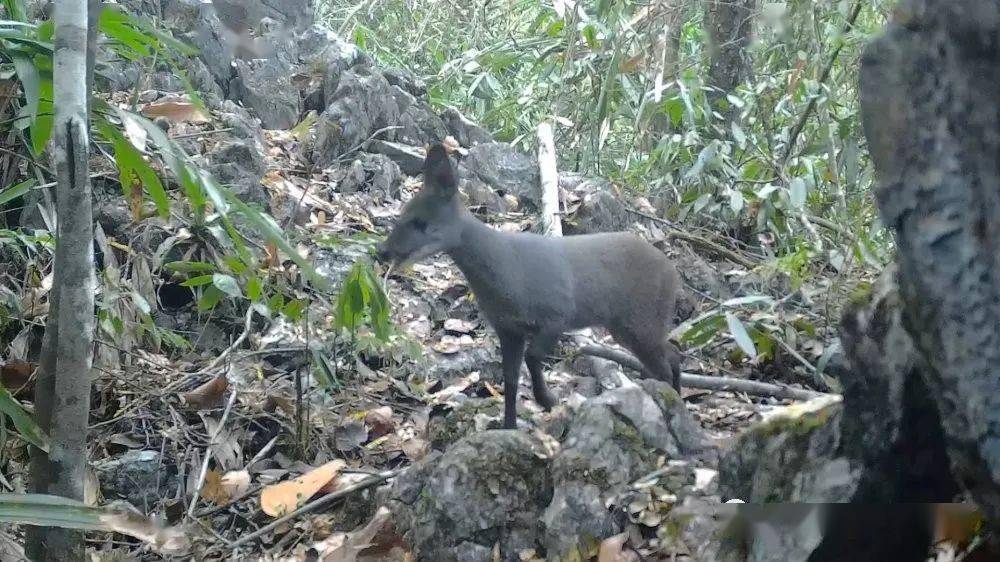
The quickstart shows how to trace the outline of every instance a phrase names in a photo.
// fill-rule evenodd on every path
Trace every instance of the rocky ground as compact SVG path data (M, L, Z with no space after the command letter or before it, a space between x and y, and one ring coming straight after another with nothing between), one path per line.
M384 349L364 330L354 341L336 340L330 327L331 297L311 291L291 261L271 265L277 280L310 304L298 323L224 305L211 314L199 313L190 292L163 265L191 255L193 237L183 217L134 219L107 160L94 158L101 174L94 181L105 287L141 294L153 305L156 324L189 336L196 348L186 355L161 352L126 332L99 354L93 435L93 496L125 502L172 525L185 523L201 560L573 560L742 559L725 549L723 500L822 501L848 497L857 482L849 461L839 462L841 402L831 394L788 410L789 401L737 392L685 388L681 394L608 360L577 353L573 338L566 338L548 377L560 406L546 414L520 389L518 431L498 431L502 392L496 340L478 312L461 274L445 257L432 258L386 279L398 333ZM331 32L299 20L300 3L255 3L257 44L266 46L267 58L236 57L213 6L193 0L161 0L155 8L135 0L127 8L159 16L174 33L203 49L185 68L210 113L206 116L190 103L173 69L109 60L99 82L115 105L137 101L195 160L244 201L267 209L319 271L337 288L357 260L369 257L373 241L391 226L404 202L419 188L423 145L451 136L461 145L462 194L482 219L508 231L535 229L540 196L536 159L501 142L453 108L431 108L424 83L405 70L381 68L363 53ZM684 372L828 389L814 367L821 359L829 373L845 368L829 320L826 279L792 291L787 279L731 258L741 252L719 233L682 227L658 218L664 210L603 180L565 171L559 178L566 234L628 229L640 233L677 262L686 286L675 323L687 322L733 298L767 296L784 318L807 317L817 328L814 341L767 363L750 362L723 340L685 346ZM336 501L270 528L273 517L262 511L261 489L339 458L345 464L324 490L348 490ZM157 556L136 543L108 537L92 544L105 560ZM41 331L29 327L14 342L11 357L31 361ZM35 191L20 220L25 227L44 225L45 195ZM15 456L7 461L11 487L24 489L26 460ZM187 520L192 494L203 480L201 497ZM27 292L34 303L44 301L44 288Z

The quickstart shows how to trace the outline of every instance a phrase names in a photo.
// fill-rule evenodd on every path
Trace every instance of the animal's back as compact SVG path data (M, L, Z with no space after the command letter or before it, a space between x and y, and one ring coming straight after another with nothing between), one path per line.
M574 292L577 311L576 325L606 324L610 323L644 325L652 323L662 326L671 321L674 313L675 295L679 279L675 266L657 249L634 234L617 232L564 237L562 242L574 280Z

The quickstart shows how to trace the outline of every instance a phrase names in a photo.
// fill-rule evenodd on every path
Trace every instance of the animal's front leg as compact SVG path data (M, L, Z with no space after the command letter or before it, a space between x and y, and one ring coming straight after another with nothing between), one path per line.
M516 429L516 403L519 384L520 369L524 359L525 341L524 337L510 332L498 332L501 348L502 366L504 377L504 429Z

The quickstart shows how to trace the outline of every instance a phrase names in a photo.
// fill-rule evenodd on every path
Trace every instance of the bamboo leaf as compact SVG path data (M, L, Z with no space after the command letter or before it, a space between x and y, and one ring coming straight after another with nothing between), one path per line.
M731 334L739 347L752 359L756 358L757 352L753 342L744 325L733 313L727 312L725 315L728 327Z
M11 201L27 194L35 184L34 179L30 179L0 191L0 206L3 206Z
M0 411L7 415L11 420L23 439L47 453L49 449L49 438L35 422L33 418L10 393L6 388L0 387Z

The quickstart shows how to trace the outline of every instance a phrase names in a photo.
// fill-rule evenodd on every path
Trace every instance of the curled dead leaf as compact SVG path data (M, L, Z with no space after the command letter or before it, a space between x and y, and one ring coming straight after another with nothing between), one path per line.
M131 510L121 509L100 515L101 522L111 530L142 540L148 544L159 553L165 555L183 555L190 550L189 531L181 526L169 527L161 527L151 518Z
M630 535L626 532L608 538L602 541L599 549L598 558L598 562L638 562L639 558L637 554L630 549L625 548L625 543Z
M9 360L0 367L0 383L5 388L11 391L15 397L28 396L33 386L29 384L32 375L37 365L35 363L19 360Z
M377 438L393 432L396 428L396 424L393 418L393 411L391 407L385 406L367 411L365 415L365 422L370 429L369 434L370 438Z
M401 449L406 456L413 461L418 461L423 459L430 451L431 447L429 442L421 438L413 437L403 442L400 446Z
M392 525L390 511L384 506L379 509L367 525L349 533L336 533L312 546L322 562L364 562L378 560L404 560L408 558L402 538Z
M448 318L444 324L444 330L461 334L467 334L472 332L476 327L476 323L470 321L454 318Z
M321 489L329 485L332 480L338 477L342 469L346 467L346 463L338 459L329 462L297 478L266 487L262 492L260 498L262 510L272 517L277 517L293 511L304 504Z
M224 372L200 386L190 391L180 395L182 402L188 407L194 410L203 410L216 408L222 405L226 390L228 389L228 380Z

